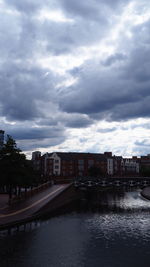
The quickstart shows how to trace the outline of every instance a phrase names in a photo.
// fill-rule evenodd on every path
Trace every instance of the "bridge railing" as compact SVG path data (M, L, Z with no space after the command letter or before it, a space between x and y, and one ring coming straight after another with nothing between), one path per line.
M85 187L102 186L135 186L133 185L142 186L146 186L150 185L150 177L139 177L135 179L135 177L122 178L116 177L118 178L112 177L114 178L106 178L94 179L90 179L90 177L83 177L83 180L80 176L80 179L75 179L74 182L74 186L77 187Z

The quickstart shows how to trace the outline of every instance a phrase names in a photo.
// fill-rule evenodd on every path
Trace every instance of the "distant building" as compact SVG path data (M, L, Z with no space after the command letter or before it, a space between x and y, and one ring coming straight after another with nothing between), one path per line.
M2 130L0 130L0 149L2 149L4 144L4 131Z
M32 159L34 170L42 172L41 171L41 162L42 164L41 159L41 152L40 151L36 151L32 153Z
M65 152L59 152L47 153L42 156L41 158L40 153L40 152L37 151L32 153L32 160L34 165L36 169L41 166L41 173L45 176L50 178L51 177L56 177L63 180L68 179L72 180L76 177L85 177L90 175L89 172L90 168L93 167L101 174L99 175L109 176L107 175L112 176L113 174L114 167L113 166L113 162L112 153L97 154L95 153L87 153ZM40 165L40 161L41 161L41 165Z
M135 156L131 158L124 158L121 156L113 156L111 152L105 152L104 154L100 153L88 153L66 152L57 152L47 153L41 156L41 151L36 151L32 153L32 159L34 166L35 170L40 170L41 174L48 179L55 178L55 180L70 181L77 177L85 177L90 176L92 171L99 173L97 176L98 178L105 177L136 177L140 176L141 166L150 166L150 155L144 156L138 158Z
M122 174L126 176L130 175L134 175L139 174L140 170L139 163L135 157L131 158L126 158L122 159L121 163L122 169Z
M140 164L141 168L150 168L150 154L149 154L145 156L141 156L140 160Z

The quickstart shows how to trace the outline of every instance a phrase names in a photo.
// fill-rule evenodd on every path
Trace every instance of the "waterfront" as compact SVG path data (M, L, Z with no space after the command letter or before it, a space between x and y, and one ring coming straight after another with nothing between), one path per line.
M69 207L64 214L50 218L20 227L19 231L14 228L9 235L7 231L2 231L0 237L0 253L1 267L10 266L22 267L31 266L46 267L50 266L81 267L101 266L106 267L142 267L149 267L150 255L149 249L150 245L150 226L149 222L150 218L150 201L143 199L140 195L140 189L136 190L127 192L121 191L112 192L110 191L97 194L93 194L88 202L84 197L80 202Z

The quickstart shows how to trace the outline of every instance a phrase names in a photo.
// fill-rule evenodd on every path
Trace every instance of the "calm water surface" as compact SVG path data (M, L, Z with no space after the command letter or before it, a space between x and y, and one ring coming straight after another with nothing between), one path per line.
M41 267L58 267L56 266L73 267L150 267L150 202L141 198L139 189L133 192L120 192L112 193L110 192L104 193L99 196L95 196L88 202L84 200L74 207L74 210L69 212L64 215L59 216L39 222L26 225L26 229L22 226L19 231L12 229L11 234L4 231L0 233L0 267L14 267L30 267L34 266Z

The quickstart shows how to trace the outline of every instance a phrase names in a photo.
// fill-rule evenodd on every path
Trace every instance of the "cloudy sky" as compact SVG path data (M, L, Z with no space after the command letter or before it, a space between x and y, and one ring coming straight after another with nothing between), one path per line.
M19 147L30 156L31 151L39 150L43 152L62 151L73 151L96 152L112 151L113 154L126 156L150 154L150 0L88 0L84 1L78 0L0 0L0 127L15 138Z

